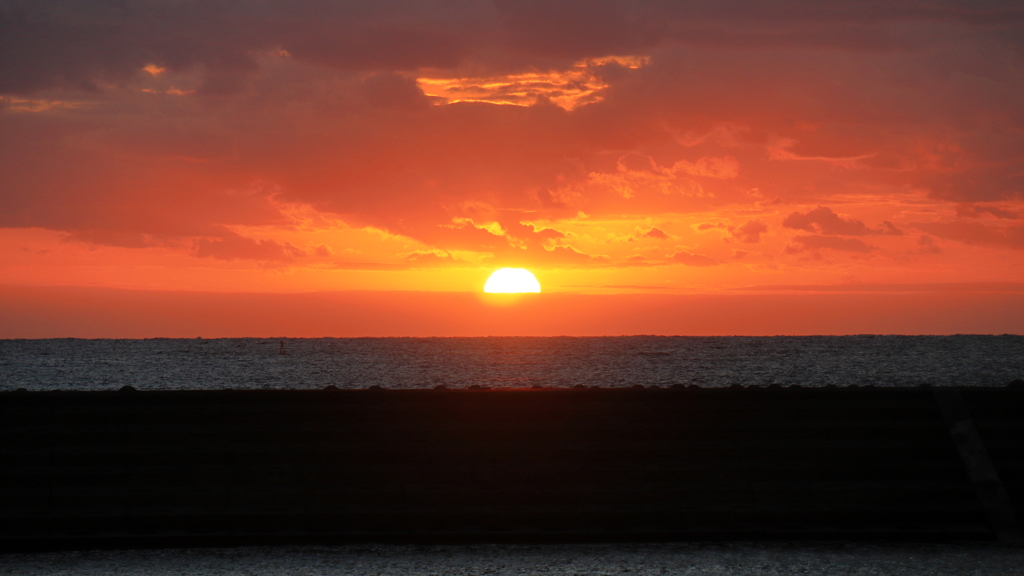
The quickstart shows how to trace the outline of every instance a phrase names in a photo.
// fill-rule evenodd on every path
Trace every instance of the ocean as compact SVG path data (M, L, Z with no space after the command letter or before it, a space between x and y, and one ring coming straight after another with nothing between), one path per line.
M888 386L998 386L1024 377L1024 335L854 336L766 337L496 337L474 338L271 338L99 340L70 339L0 340L0 390L112 390L128 385L140 390L211 389L313 389L333 386L344 389L382 388L551 387L595 386L606 387L696 385L704 387L785 385Z

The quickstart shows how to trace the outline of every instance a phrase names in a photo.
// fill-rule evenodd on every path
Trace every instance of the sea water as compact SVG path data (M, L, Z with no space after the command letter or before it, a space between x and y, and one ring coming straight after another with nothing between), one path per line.
M705 387L782 385L997 386L1024 377L1024 335L856 336L766 337L655 337L326 338L306 339L283 338L98 340L69 339L0 340L0 390L110 390L129 385L141 390L205 389L314 389L331 385L348 390L376 386L388 388L472 387L570 387L578 385L606 387L696 385Z

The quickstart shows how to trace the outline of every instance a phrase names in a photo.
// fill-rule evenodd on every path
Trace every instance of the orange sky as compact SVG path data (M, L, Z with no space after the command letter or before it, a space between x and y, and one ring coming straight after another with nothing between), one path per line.
M85 334L82 323L53 323L52 309L114 315L118 299L82 300L81 292L47 292L42 287L117 289L106 294L140 294L133 321L101 333L116 336L171 335L173 324L162 312L179 294L282 294L353 292L330 305L342 311L374 293L374 315L336 335L480 334L481 309L428 294L479 292L490 271L506 265L534 270L547 298L533 325L523 324L515 333L715 333L714 324L687 323L678 311L703 297L723 308L717 334L1024 331L1024 11L1018 2L38 2L0 10L0 337ZM329 326L275 324L273 329L213 311L206 335L332 335ZM447 323L387 319L401 291L411 307L446 306ZM781 304L805 320L724 312L735 307ZM811 301L854 311L858 322L825 315ZM551 301L576 311L542 329Z

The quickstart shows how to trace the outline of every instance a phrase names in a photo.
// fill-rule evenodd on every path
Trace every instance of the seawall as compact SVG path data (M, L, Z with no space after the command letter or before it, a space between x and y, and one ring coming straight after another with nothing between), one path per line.
M1020 540L1018 519L1024 517L1024 386L984 388L809 388L492 390L375 390L108 392L0 392L0 545L5 550L294 542L600 541L605 540L759 539Z

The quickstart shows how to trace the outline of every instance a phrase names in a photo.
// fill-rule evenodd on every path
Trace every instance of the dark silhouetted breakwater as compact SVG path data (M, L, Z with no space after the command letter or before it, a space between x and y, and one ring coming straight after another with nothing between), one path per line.
M937 389L925 388L724 388L517 390L425 390L0 392L0 541L5 549L289 542L395 541L574 541L733 538L949 539L1017 540L1024 501L1024 387Z

